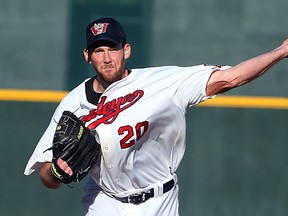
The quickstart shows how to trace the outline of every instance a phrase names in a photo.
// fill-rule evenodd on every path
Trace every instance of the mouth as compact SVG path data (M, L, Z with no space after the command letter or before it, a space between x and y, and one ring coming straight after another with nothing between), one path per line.
M105 65L107 66L103 66L102 69L105 70L109 70L114 69L113 65Z

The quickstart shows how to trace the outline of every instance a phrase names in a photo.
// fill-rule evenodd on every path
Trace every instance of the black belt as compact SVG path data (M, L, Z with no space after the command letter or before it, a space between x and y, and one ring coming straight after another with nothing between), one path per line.
M113 196L114 198L122 202L122 203L126 203L139 204L143 203L149 199L153 197L154 197L154 188L151 189L145 192L135 194L129 195L131 196L124 197L118 198L120 197ZM171 180L163 184L163 194L169 191L174 187L175 183L174 179Z

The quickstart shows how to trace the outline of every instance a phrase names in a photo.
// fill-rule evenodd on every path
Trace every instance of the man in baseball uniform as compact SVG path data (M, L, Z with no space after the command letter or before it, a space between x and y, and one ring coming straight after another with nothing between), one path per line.
M29 175L38 169L42 183L47 187L53 189L59 187L63 184L52 176L50 170L52 155L51 151L44 151L52 146L53 135L58 121L63 111L68 110L72 112L86 124L101 145L101 160L91 169L86 181L82 202L87 216L127 215L136 216L174 216L178 215L178 188L176 172L185 150L185 115L187 108L192 107L218 94L247 83L260 76L272 66L288 56L288 40L284 41L282 45L271 51L243 62L233 67L224 66L199 65L188 67L167 66L138 69L129 69L125 67L125 62L131 55L131 46L126 41L126 36L123 28L117 21L111 18L101 18L89 24L86 30L87 47L84 51L84 56L87 62L95 69L96 75L84 81L67 95L60 103L51 119L50 123L35 149L25 169L25 174ZM68 174L72 172L65 161L60 162L60 166Z

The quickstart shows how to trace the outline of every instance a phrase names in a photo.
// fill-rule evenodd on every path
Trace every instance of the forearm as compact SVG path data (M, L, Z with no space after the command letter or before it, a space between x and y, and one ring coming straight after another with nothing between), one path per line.
M287 51L282 46L278 48L266 53L250 59L243 62L231 68L231 71L226 71L231 74L232 78L231 80L232 84L233 87L237 87L247 83L262 75L264 73L270 68L278 62L287 56Z
M40 169L39 176L41 180L41 181L47 188L52 189L56 189L58 188L63 184L53 176L50 170L51 163L47 162L48 163L43 164L41 168Z
M270 68L288 55L288 51L287 44L283 43L281 46L271 51L248 60L244 61L237 65L223 71L217 71L212 74L207 86L207 95L213 95L225 92L233 88L238 87L247 83L255 79L260 76L264 73ZM288 43L288 41L285 42Z

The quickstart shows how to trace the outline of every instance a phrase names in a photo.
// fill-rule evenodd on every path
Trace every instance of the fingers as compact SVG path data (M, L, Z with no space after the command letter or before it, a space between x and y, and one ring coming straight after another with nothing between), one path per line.
M66 162L59 157L57 161L58 166L66 173L70 176L74 173L73 172L71 168L70 168Z

